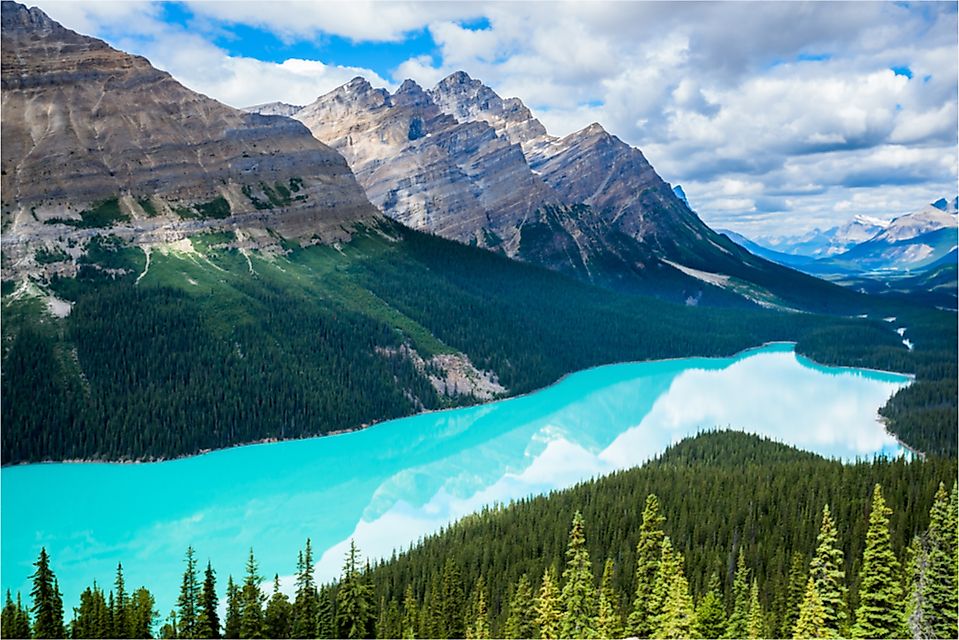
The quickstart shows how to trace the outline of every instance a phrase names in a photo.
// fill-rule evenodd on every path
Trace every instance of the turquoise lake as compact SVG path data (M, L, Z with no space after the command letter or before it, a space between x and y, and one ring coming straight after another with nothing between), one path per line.
M118 560L123 562L128 590L144 584L156 594L161 617L171 610L178 592L186 546L193 544L201 565L212 559L222 594L228 574L241 577L247 553L252 545L264 576L293 574L297 552L311 536L321 581L337 575L351 537L368 557L382 557L485 505L570 486L579 481L643 463L680 439L702 430L730 427L762 435L840 460L904 453L878 421L877 410L911 378L900 374L821 366L796 355L791 344L771 344L728 358L695 358L610 365L579 372L537 393L489 404L389 421L361 431L329 437L240 447L168 462L144 464L62 463L2 468L2 586L26 593L39 547L46 546L63 591L68 620L82 589L93 581L110 586Z

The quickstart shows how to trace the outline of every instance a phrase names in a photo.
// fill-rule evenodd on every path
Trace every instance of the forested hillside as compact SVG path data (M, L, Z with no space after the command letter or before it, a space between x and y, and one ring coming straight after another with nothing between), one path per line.
M916 373L919 381L886 409L893 430L911 445L926 452L955 451L955 348L954 315L935 311L897 311L916 343L916 351L906 350L891 324L878 319L839 318L753 309L721 309L679 305L597 289L536 267L384 222L343 244L303 247L280 240L275 251L247 251L233 232L208 233L149 254L115 237L91 240L76 278L54 278L48 286L31 282L5 283L3 301L3 464L50 459L149 459L170 457L264 439L318 435L437 407L474 402L484 397L470 388L444 392L430 380L447 374L433 357L450 353L466 366L493 377L509 395L545 386L568 372L603 363L671 357L728 355L769 340L799 340L798 350L826 364L849 364ZM48 312L55 307L70 311L64 318ZM869 315L878 318L890 309L876 308Z
M665 638L858 637L954 637L956 632L957 542L955 459L873 460L846 465L739 432L714 432L679 443L645 466L470 516L386 562L370 566L352 546L339 582L317 587L309 541L297 556L295 596L291 599L276 588L269 597L259 589L264 577L251 549L245 577L222 579L212 566L197 565L195 550L188 549L178 604L159 630L166 637L321 637L616 638L630 636ZM59 597L52 560L41 552L30 601L9 593L2 623L4 636L142 637L157 618L149 589L127 590L120 565L111 588L108 575L86 590L71 614ZM288 567L269 567L270 572L290 574L294 550ZM222 598L226 606L223 620L217 607Z

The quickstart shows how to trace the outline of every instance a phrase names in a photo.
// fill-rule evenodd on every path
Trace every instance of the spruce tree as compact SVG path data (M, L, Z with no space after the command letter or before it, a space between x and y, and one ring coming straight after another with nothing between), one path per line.
M240 638L240 622L242 611L242 607L239 587L234 583L232 576L228 576L226 595L227 600L225 616L224 631L224 638L231 639Z
M185 638L197 638L197 619L199 588L198 578L196 568L195 552L192 546L188 546L185 557L186 566L182 578L180 591L177 602L177 609L178 613L177 620L178 624L177 629L179 635Z
M566 566L563 573L563 585L561 598L562 610L560 633L565 638L591 638L595 636L596 607L595 586L593 580L592 566L586 546L585 525L582 514L578 510L573 517L566 554Z
M902 629L904 615L899 563L891 547L888 516L892 513L886 505L882 495L881 487L877 484L874 489L864 552L860 573L859 604L856 614L856 622L851 631L855 638L889 638L897 636Z
M415 638L417 633L419 612L416 598L414 594L412 584L407 584L404 595L403 607L402 630L402 638L409 639Z
M844 562L837 531L827 503L823 509L821 525L817 539L817 547L810 563L810 575L814 581L825 612L825 626L831 637L847 636L848 626Z
M750 598L749 571L745 562L745 555L741 548L737 560L737 567L734 577L732 592L732 610L728 618L727 629L724 638L737 639L746 637L748 630L749 598Z
M436 631L439 636L451 638L463 638L466 630L465 619L466 599L461 570L454 558L448 557L444 563L439 603L439 619L434 621L438 623Z
M659 564L662 553L662 543L665 535L663 528L665 521L657 496L650 494L646 498L636 551L635 589L632 608L627 621L628 630L633 635L641 638L650 636L654 629L653 614L649 609L650 600L659 568Z
M956 582L956 555L957 542L955 516L951 509L951 501L944 484L940 483L930 513L930 521L926 537L924 571L919 598L924 623L930 628L937 638L948 638L957 637L957 615L959 586Z
M783 595L782 616L780 622L778 637L791 637L797 621L800 607L805 595L808 576L806 571L808 563L801 552L793 552L791 559L786 592Z
M219 602L216 590L216 578L212 564L208 561L199 597L197 616L197 638L220 638L220 625L218 607Z
M10 638L17 637L12 634L17 623L19 611L13 601L9 588L6 592L5 604L0 615L0 637L5 638Z
M370 628L374 615L371 591L359 567L359 552L353 540L351 539L350 548L347 554L342 575L336 595L337 599L336 614L340 638L354 639L367 637L370 633Z
M115 593L114 608L112 614L113 619L114 635L117 638L131 638L128 615L128 598L126 592L122 569L122 563L118 563L115 581Z
M562 617L559 589L556 583L555 573L553 567L548 567L544 574L536 603L536 623L539 633L540 640L555 640L561 637L560 633L561 615Z
M148 589L141 587L132 592L129 602L129 612L130 638L145 638L149 637L158 614L155 608L155 599ZM198 636L208 638L214 636Z
M272 594L267 604L264 615L264 629L266 638L290 638L292 618L292 607L287 596L281 592L278 574L275 574Z
M296 591L293 606L293 619L291 637L301 639L312 638L318 630L317 611L317 587L314 580L314 567L311 544L311 540L307 538L305 548L298 556L296 582Z
M655 618L656 628L654 637L671 639L691 638L695 630L695 615L693 602L683 568L683 558L681 554L672 552L668 561L675 568L671 576L664 576L660 571L665 589L665 594ZM671 548L668 536L664 541L664 557L667 548ZM661 568L666 565L661 564Z
M167 620L160 630L160 638L168 640L176 639L180 637L179 634L178 623L175 609L171 611L167 619Z
M596 628L598 637L608 639L622 638L623 634L623 624L620 610L619 597L614 584L614 564L611 558L605 561L598 600Z
M14 633L13 637L24 638L30 637L31 633L31 623L29 613L26 607L22 604L20 591L18 592L16 605L18 612L18 616L13 627Z
M49 557L42 546L38 559L34 564L36 570L31 579L33 583L31 594L33 605L31 609L33 617L33 638L64 638L62 601L54 573L50 567Z
M664 604L669 595L672 579L677 573L682 571L682 557L673 550L671 539L667 536L663 538L662 549L657 575L649 599L647 609L652 616L654 631L660 627L659 617L663 611Z
M706 594L702 598L696 611L696 622L695 629L697 637L714 639L722 636L726 629L726 616L721 587L718 575L713 574L710 580Z
M828 637L830 632L825 623L825 608L816 588L814 579L810 576L807 581L804 597L799 607L796 624L791 637L797 640L802 640Z
M747 637L750 640L756 640L765 637L765 623L763 611L759 599L758 583L753 579L750 591L750 602L747 623Z
M486 584L482 575L480 575L474 587L472 594L472 602L470 620L467 630L467 637L476 640L486 640L491 637L491 633L486 591Z
M532 588L527 574L523 573L513 591L509 603L508 612L503 635L506 638L514 639L533 638L535 634L536 615Z
M245 579L240 591L240 619L239 628L240 638L264 638L263 604L265 597L260 587L262 579L251 547L247 563Z
M321 638L337 638L336 621L332 597L328 589L318 596L316 637Z

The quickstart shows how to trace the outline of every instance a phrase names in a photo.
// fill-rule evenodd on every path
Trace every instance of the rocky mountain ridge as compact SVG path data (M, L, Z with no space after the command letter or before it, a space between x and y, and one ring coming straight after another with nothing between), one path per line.
M100 233L115 233L137 242L176 240L200 229L246 227L248 237L271 242L269 231L307 242L345 238L355 224L378 216L341 156L315 139L303 125L290 119L243 112L191 91L141 57L118 51L101 41L64 28L41 11L5 0L2 4L2 141L2 218L5 273L35 269L34 249L63 251Z
M745 299L766 304L780 296L769 288L785 291L819 285L806 280L794 287L783 284L798 275L755 256L709 228L655 171L639 149L630 146L596 123L563 137L552 136L519 98L502 98L487 85L459 70L427 90L408 79L392 94L359 77L324 95L294 114L315 136L344 155L372 201L388 216L421 230L499 251L506 255L573 275L592 284L695 303L703 299L736 304Z

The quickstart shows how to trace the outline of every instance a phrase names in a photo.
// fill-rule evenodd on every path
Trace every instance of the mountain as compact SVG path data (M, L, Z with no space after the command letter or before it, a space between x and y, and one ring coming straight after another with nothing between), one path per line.
M262 238L264 226L292 239L344 239L355 224L378 217L341 156L315 139L302 124L286 118L268 117L236 110L185 88L168 74L153 68L146 59L119 51L101 41L64 28L39 10L4 0L2 7L2 81L3 101L2 214L4 268L26 269L30 261L23 248L39 242L49 250L67 250L70 242L93 235L92 229L109 228L122 237L139 240L182 237L200 229L219 227L247 228Z
M853 246L871 238L888 226L889 221L862 215L858 215L846 224L824 230L816 229L799 236L761 237L754 240L757 244L784 254L820 258L831 256L844 252Z
M323 142L343 153L370 198L385 214L417 229L502 252L508 256L569 274L587 282L629 293L649 293L689 303L736 304L750 303L783 307L834 308L847 293L756 257L707 227L669 185L660 178L639 149L631 147L596 123L564 137L551 136L519 98L502 99L490 88L461 71L448 76L427 92L409 79L392 95L359 77L319 98L295 114Z
M808 256L785 253L768 248L753 241L738 233L725 229L717 229L717 233L727 236L731 240L751 253L773 262L801 270L801 267L806 266L815 261L816 259Z
M296 105L277 101L248 107L244 108L243 111L262 115L292 116L304 107L301 105Z
M770 241L761 239L754 242L737 234L731 234L730 238L751 251L778 263L794 267L805 272L835 279L855 274L859 275L874 272L885 277L900 272L920 270L939 264L959 244L959 218L954 205L943 198L921 209L897 217L887 222L859 216L849 223L823 232L817 230L794 241L781 239L768 249Z

